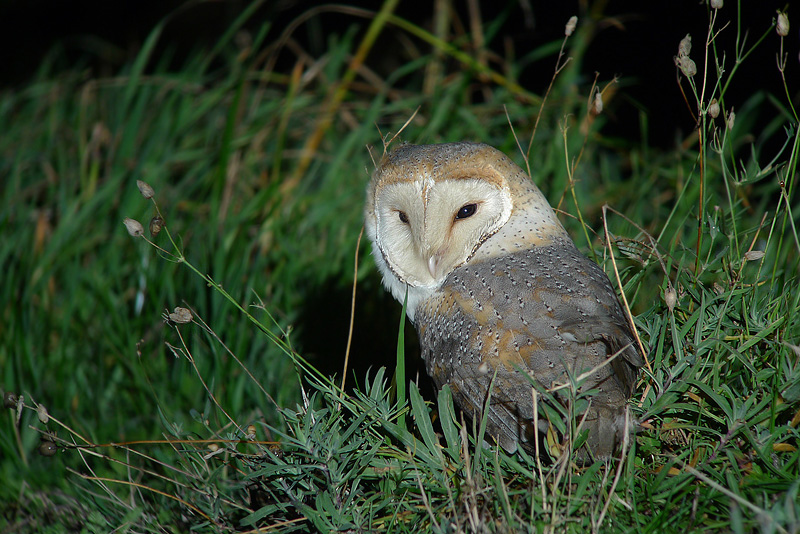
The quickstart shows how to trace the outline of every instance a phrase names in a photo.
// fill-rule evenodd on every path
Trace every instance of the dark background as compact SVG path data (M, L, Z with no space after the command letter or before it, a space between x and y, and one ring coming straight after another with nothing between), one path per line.
M635 0L613 0L591 3L530 0L530 10L527 14L516 1L483 3L480 8L484 22L494 20L505 11L510 14L504 23L502 35L511 39L518 57L541 44L563 38L564 25L571 15L586 17L589 10L602 13L606 20L593 40L582 69L588 78L599 72L602 80L619 74L625 82L621 93L627 104L617 106L603 134L630 138L638 136L640 110L647 110L650 126L650 145L669 147L693 129L693 121L678 92L673 61L680 40L689 32L693 37L693 57L701 69L702 48L709 22L697 0L677 0L646 2ZM9 88L25 82L35 74L46 57L55 63L55 70L80 68L95 76L113 75L121 65L132 58L155 24L171 13L159 46L173 54L176 69L182 58L197 48L211 45L249 3L239 0L200 2L138 0L98 1L17 0L0 2L0 87ZM756 91L765 90L776 95L784 94L776 63L779 40L773 30L751 60L744 62L726 102L735 108ZM787 9L786 2L742 0L741 4L727 0L720 12L718 27L728 20L732 25L719 36L723 49L733 50L736 33L737 9L741 9L742 28L749 30L746 46L752 45L769 27L778 9ZM323 54L327 35L343 31L354 23L366 28L367 20L336 13L326 13L299 27L295 36L313 54ZM294 19L319 4L286 0L265 2L253 21L270 21L275 36ZM552 64L545 68L526 68L519 82L533 93L543 93L552 75ZM433 4L402 1L395 14L428 27ZM790 59L786 77L798 78L798 32L794 28L784 42ZM391 68L391 42L374 48L368 60L372 68ZM468 20L466 1L454 0L453 7L463 22ZM360 0L346 4L375 10L379 3ZM503 55L503 39L496 39L488 46ZM374 57L381 49L388 51L385 58ZM728 70L733 67L733 57L728 58ZM292 66L277 64L279 71Z

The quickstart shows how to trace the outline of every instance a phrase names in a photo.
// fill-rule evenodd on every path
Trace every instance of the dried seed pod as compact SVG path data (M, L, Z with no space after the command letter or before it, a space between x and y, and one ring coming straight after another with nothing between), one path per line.
M569 37L573 34L576 28L578 19L577 16L572 16L568 21L565 28L565 36Z
M3 407L10 409L16 409L19 399L16 393L9 391L4 393Z
M254 440L256 436L256 426L252 424L249 424L246 430L246 438L249 440Z
M690 34L688 34L679 42L678 56L679 58L686 57L690 54L692 45L692 39Z
M39 419L41 423L46 424L49 422L49 415L46 407L42 404L37 404L37 414Z
M755 261L759 260L764 257L765 253L764 251L756 250L752 250L745 253L744 256L745 261Z
M717 118L720 112L720 106L717 100L718 99L713 99L710 103L710 104L707 111L709 115L713 118Z
M735 120L735 113L732 111L730 111L726 123L728 130L732 130L734 126Z
M155 194L154 189L147 183L141 180L137 180L137 186L140 192L145 199L151 199Z
M777 19L776 30L779 36L783 37L787 36L790 28L788 18L785 12L778 11L778 15Z
M665 291L664 296L665 301L668 308L670 312L673 312L675 306L677 302L677 293L671 284L669 284Z
M682 72L686 77L692 77L697 74L697 70L695 62L687 56L684 56L679 58L680 65L679 65Z
M723 0L710 0L710 4L713 9L719 9L723 7Z
M54 456L58 452L58 448L56 444L52 441L48 440L43 440L40 444L38 451L42 456L49 457Z
M24 395L19 395L18 400L16 406L16 417L15 421L18 426L20 424L22 412L25 407L24 399Z
M133 237L141 237L144 233L144 229L142 225L136 220L126 217L123 222L129 234Z
M154 216L150 221L149 225L149 229L151 236L156 237L160 232L164 226L164 221L162 217L158 216Z
M602 93L598 90L595 94L591 110L592 115L596 116L603 112L603 104Z
M182 307L175 307L173 312L169 314L169 319L173 322L177 324L185 324L190 322L193 320L193 316L190 310Z

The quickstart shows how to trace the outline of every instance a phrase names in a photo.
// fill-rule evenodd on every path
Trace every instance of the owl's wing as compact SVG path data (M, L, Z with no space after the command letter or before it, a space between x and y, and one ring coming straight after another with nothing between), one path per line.
M644 363L642 354L618 299L606 275L599 266L576 251L569 259L573 261L577 271L581 272L581 288L562 295L562 305L554 308L551 313L554 325L563 336L570 335L578 343L588 344L599 341L608 347L608 356L615 356L611 363L615 376L629 395L634 389L638 370Z
M562 246L540 247L456 269L437 293L418 310L417 324L424 358L429 372L439 387L450 384L457 404L477 420L488 400L488 431L509 451L515 450L518 442L528 445L533 433L533 399L531 379L546 388L565 382L569 369L573 374L597 368L582 387L599 391L592 399L593 407L587 415L591 447L602 455L610 455L620 434L626 402L634 386L642 358L616 296L605 273L595 264L580 254L570 242ZM601 365L619 350L619 355L608 365Z

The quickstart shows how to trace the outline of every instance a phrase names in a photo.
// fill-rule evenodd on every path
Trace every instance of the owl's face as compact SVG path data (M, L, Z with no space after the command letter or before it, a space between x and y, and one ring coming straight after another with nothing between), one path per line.
M447 274L468 260L481 244L508 220L513 205L508 190L495 182L476 177L450 176L432 176L425 173L407 181L387 184L375 192L375 244L390 270L401 281L413 287L434 288L440 286Z
M523 171L498 150L483 144L451 143L436 145L405 145L393 150L383 158L368 188L365 223L367 233L373 245L373 254L387 287L401 303L408 293L408 315L413 320L415 306L437 290L453 270L472 261L481 261L496 255L546 242L564 231L545 199Z

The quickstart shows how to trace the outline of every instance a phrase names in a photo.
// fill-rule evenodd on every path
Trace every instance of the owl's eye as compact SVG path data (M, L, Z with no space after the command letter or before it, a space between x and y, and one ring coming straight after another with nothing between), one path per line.
M410 222L406 213L402 211L398 211L399 218L402 223L407 224Z
M461 207L457 213L455 218L456 220L468 218L475 214L477 208L477 204L468 204Z

